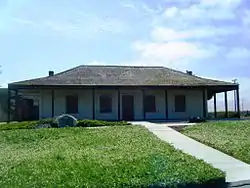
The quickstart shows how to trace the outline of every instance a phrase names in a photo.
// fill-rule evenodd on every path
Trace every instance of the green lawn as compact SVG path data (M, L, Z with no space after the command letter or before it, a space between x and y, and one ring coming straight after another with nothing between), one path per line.
M202 125L187 127L181 132L186 135L208 145L243 161L250 164L250 121L220 121L216 122L203 123Z
M178 185L184 185L190 183L203 183L208 181L217 179L224 180L224 173L203 162L181 152L176 150L171 146L161 141L142 127L132 126L116 126L104 128L90 128L38 129L4 130L0 131L0 187L86 187L145 187L158 184L165 185L171 187Z

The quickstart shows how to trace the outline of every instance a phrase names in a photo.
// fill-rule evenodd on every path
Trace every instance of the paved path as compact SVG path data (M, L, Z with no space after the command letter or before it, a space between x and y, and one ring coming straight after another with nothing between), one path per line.
M144 126L156 135L161 139L172 144L176 148L181 150L185 153L192 155L199 159L203 160L215 167L225 172L226 172L226 182L230 183L232 187L233 186L239 186L246 185L250 187L250 165L243 162L214 149L196 141L170 128L168 124L160 124L145 122L131 122L135 125L142 125Z

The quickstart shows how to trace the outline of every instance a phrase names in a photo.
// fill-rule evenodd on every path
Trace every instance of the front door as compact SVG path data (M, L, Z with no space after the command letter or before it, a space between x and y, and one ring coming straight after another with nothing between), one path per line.
M128 121L134 120L134 96L132 95L123 95L122 98L122 119Z

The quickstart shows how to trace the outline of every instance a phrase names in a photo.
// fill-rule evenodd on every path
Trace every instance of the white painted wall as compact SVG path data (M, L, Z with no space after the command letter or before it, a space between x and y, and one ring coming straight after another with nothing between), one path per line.
M168 90L168 118L171 119L187 119L192 116L198 116L203 117L203 91L201 90ZM176 95L185 95L186 97L186 112L175 112L175 103L174 105Z
M202 90L172 90L168 90L168 119L187 119L191 116L203 116L203 94ZM54 115L57 116L65 113L66 109L66 95L71 94L78 94L79 106L79 114L72 114L80 119L93 119L92 90L56 90L55 92ZM118 120L118 90L95 90L95 119L112 120ZM146 90L145 95L149 94L155 95L156 99L156 113L146 113L146 120L162 119L166 119L165 96L165 90ZM122 119L122 95L134 95L134 116L135 120L143 120L143 107L142 90L120 90L120 115ZM50 118L52 113L51 96L51 91L44 91L46 90L40 92L40 118ZM112 109L113 109L112 113L100 113L99 106L99 96L103 94L107 94L112 96ZM175 112L174 99L175 95L186 95L186 112L182 113Z
M39 108L39 115L40 119L49 118L51 118L52 111L51 104L52 98L51 91L43 90L44 91L40 91L40 95Z
M8 118L8 114L4 111L2 106L0 103L0 122L6 122Z

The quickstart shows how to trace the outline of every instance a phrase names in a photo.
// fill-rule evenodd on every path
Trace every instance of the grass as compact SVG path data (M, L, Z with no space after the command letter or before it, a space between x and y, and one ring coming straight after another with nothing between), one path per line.
M203 143L219 150L232 156L245 162L250 164L250 121L220 121L216 122L212 122L204 123L198 126L193 126L184 128L181 132L190 137Z
M210 180L215 181L219 179L224 181L224 173L214 168L202 161L176 150L170 145L163 142L143 128L138 126L116 126L112 127L88 129L90 128L35 129L4 130L0 131L0 188L11 187L147 187L151 185L163 185L169 187L174 187L178 185L185 185L191 183L196 183L201 184Z

